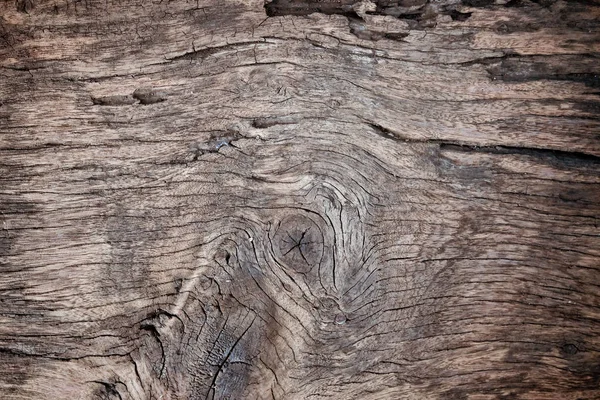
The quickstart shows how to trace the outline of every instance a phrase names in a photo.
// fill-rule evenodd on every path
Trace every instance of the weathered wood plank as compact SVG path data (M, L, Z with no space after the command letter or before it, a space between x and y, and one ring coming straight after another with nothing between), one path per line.
M20 0L0 3L0 397L11 399L89 399L305 399L309 398L364 399L594 399L600 397L600 230L600 105L599 96L600 8L596 2L531 1L380 1L374 2L210 1L133 2Z

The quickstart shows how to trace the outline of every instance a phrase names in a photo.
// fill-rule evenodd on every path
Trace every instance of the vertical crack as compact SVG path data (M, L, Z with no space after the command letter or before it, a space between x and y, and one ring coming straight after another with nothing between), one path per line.
M253 325L256 319L255 316L250 324L238 338L231 347L220 364L219 365L217 370L209 386L209 389L204 399L208 400L210 394L213 393L213 398L216 391L216 386L215 384L219 376L222 371L224 366L228 361L232 354L234 350L242 339Z

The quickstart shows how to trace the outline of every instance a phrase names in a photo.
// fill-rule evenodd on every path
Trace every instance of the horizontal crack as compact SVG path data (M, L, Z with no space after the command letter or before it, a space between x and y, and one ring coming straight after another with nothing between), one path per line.
M541 158L552 158L562 162L573 163L588 163L600 165L600 156L596 156L591 154L577 151L569 151L543 148L512 146L479 146L440 142L439 146L441 150L445 150L467 152L481 152L495 154L515 154L531 156Z
M251 41L235 43L228 44L220 46L208 47L197 49L193 46L194 47L193 51L189 52L173 57L167 59L167 61L187 60L204 59L216 53L231 50L237 50L241 47L250 45L263 44L267 43L263 40L259 41Z
M402 136L378 124L366 122L376 134L387 139L408 143L424 143L437 144L441 150L451 151L472 152L479 152L493 154L515 154L531 156L539 158L549 158L571 164L600 164L600 156L580 151L571 151L555 149L522 146L490 145L482 145L467 143L459 141L450 141L443 139L435 139L427 138L421 139Z

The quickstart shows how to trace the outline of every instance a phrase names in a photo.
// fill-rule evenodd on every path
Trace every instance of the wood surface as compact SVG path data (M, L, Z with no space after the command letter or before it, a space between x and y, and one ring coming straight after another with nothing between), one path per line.
M117 399L121 400L236 399L531 399L600 400L600 5L597 1L527 0L275 1L249 0L3 0L0 5L0 399Z

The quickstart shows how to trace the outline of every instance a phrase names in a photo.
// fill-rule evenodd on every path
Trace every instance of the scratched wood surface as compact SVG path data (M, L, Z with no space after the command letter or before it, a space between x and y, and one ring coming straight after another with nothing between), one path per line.
M6 0L0 3L0 399L480 399L600 399L600 4L596 1L462 0L340 1L249 0L137 1Z

